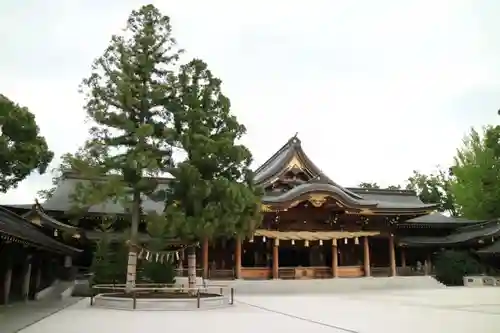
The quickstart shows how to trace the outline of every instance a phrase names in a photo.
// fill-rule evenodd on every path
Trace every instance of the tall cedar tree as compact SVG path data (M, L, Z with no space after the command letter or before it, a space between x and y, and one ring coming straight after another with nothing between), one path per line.
M451 187L453 193L457 204L461 209L464 217L471 219L491 219L500 217L500 173L500 126L487 126L482 132L472 129L470 133L463 141L463 145L457 152L452 170L454 178Z
M166 196L166 212L168 232L191 242L198 242L205 238L247 236L252 233L261 220L260 209L261 190L254 186L249 166L252 160L252 155L246 147L236 142L245 134L246 130L230 112L230 101L221 91L221 81L213 75L202 60L193 60L187 64L182 66L176 80L177 99L166 107L172 111L176 135L176 140L187 157L175 166L171 172L173 179ZM194 247L188 249L188 267L189 284L192 289L196 283L196 261Z
M44 174L53 157L53 153L49 149L44 137L40 136L38 127L36 123L34 115L26 108L22 107L0 94L0 125L1 129L0 138L0 192L5 193L11 188L16 187L18 183L25 179L35 168L40 174Z
M87 174L90 178L105 175L105 181L94 182L85 188L77 190L80 203L87 206L112 199L120 202L126 207L130 217L131 225L126 286L128 293L135 286L137 259L137 240L138 228L142 214L146 219L156 212L143 212L141 208L143 198L156 192L158 184L154 177L171 163L172 148L169 144L173 134L168 125L170 121L164 105L165 98L170 94L168 81L172 76L172 67L177 61L181 51L176 48L176 43L172 36L169 17L163 15L151 4L131 13L122 36L113 36L110 44L102 56L95 61L91 76L83 81L83 90L86 96L85 108L91 121L95 124L90 131L91 137L86 145L91 154L101 155L102 162L97 166L87 167L85 163L74 163L81 173Z

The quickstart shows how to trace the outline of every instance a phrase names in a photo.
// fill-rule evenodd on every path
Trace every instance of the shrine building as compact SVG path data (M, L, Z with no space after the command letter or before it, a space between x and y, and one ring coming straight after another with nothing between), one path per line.
M351 188L344 187L327 176L311 161L302 148L300 140L295 136L290 139L270 158L254 172L255 182L265 190L262 202L263 220L251 238L243 239L229 235L212 240L203 240L197 250L198 275L214 280L225 279L307 279L432 274L432 255L443 248L481 249L485 256L500 252L500 243L496 237L500 232L499 221L473 221L445 216L435 212L439 205L432 203L423 203L413 191L406 190ZM70 245L84 250L75 260L75 265L88 268L92 262L93 244L103 235L95 229L105 218L114 221L114 231L108 236L117 241L128 240L126 211L120 203L112 200L93 206L76 223L69 223L73 206L72 195L80 183L90 181L74 174L67 173L62 178L50 199L43 203L34 205L28 210L25 205L5 207L15 211L39 226L67 235L72 235ZM163 212L163 203L146 199L142 202L144 211ZM141 222L139 240L146 244L151 237L147 234L145 224ZM181 258L178 263L179 276L187 273L187 258ZM168 187L169 179L158 178L159 187Z

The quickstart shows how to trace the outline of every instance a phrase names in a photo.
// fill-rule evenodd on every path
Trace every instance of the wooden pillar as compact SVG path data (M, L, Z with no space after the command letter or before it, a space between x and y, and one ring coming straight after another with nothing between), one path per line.
M390 270L390 276L396 276L396 264L395 251L394 236L395 235L391 234L389 236L389 250Z
M22 296L25 301L27 301L29 297L29 291L31 274L32 266L31 259L31 255L29 255L26 260L25 266L24 277L22 288Z
M235 257L235 275L236 279L240 279L241 277L241 266L242 248L242 244L241 239L239 236L236 238L235 251L234 255Z
M401 254L400 252L401 258L401 266L404 268L406 268L406 253L405 248L401 247Z
M366 236L363 238L364 258L364 268L365 276L367 277L371 276L370 259L369 240L368 236Z
M279 239L275 239L274 241L273 248L273 258L272 275L273 279L278 279L279 277Z
M40 291L42 279L43 269L43 264L44 263L40 262L38 267L37 270L35 284L35 292L36 292Z
M4 294L3 292L4 297L3 301L6 306L9 302L9 297L11 289L12 279L12 259L8 257L7 256L6 265L6 269L4 277Z
M209 277L209 259L208 261L209 255L208 242L208 238L206 238L203 240L202 251L202 259L203 277L204 279L208 279Z
M334 278L338 277L338 256L337 239L332 239L332 275Z

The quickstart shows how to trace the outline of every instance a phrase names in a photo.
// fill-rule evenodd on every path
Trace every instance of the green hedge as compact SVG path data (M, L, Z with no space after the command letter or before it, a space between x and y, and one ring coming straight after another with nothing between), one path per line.
M436 255L434 260L435 270L435 276L437 280L446 285L451 286L458 286L463 285L463 277L469 275L476 275L488 273L489 268L480 261L473 253L467 251L445 250Z

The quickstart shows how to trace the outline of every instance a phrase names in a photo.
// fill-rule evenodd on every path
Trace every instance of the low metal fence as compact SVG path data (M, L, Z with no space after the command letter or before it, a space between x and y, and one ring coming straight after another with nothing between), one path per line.
M204 300L218 299L222 299L229 305L234 305L234 301L235 291L233 287L217 284L202 285L190 288L183 285L163 284L138 284L129 291L125 284L98 284L92 286L92 292L90 298L90 306L94 305L97 297L104 299L111 299L116 300L118 295L121 299L128 300L132 299L132 309L137 309L138 305L138 300L154 300L157 304L159 300L171 301L180 301L193 302L195 299L195 307L199 310L202 306ZM140 294L151 293L162 293L169 293L174 297L142 298ZM192 297L183 297L175 298L176 293L180 296L184 294L188 294ZM204 294L212 294L209 296L204 296Z

